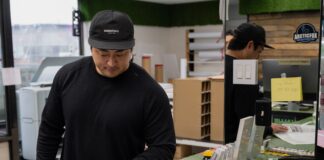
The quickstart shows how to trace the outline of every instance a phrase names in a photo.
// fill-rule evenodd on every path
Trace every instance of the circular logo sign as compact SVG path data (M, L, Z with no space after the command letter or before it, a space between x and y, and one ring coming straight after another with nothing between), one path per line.
M294 34L294 38L293 39L297 42L307 43L309 42L316 41L318 38L318 33L315 29L314 25L313 25L309 23L304 23L300 25L299 25Z

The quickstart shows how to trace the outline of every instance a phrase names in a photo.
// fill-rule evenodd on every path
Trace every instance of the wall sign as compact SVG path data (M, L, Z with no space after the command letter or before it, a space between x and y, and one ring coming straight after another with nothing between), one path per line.
M80 34L81 30L80 28L81 22L81 12L78 10L73 10L72 15L72 22L73 36L80 36L81 32Z
M294 34L294 36L293 38L296 42L307 43L314 41L316 41L318 38L318 33L313 25L309 23L302 23L304 24L299 25Z

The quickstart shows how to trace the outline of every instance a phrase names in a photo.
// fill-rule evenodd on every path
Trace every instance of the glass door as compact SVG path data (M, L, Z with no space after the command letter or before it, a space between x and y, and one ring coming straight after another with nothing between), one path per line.
M80 55L80 39L78 36L74 36L73 31L72 16L73 11L78 9L78 0L9 0L10 4L11 23L10 27L12 31L12 55L15 66L20 69L22 84L16 86L18 107L17 117L19 128L19 134L21 157L25 159L36 159L36 149L38 133L39 120L36 115L30 116L25 110L33 109L42 114L42 109L43 105L39 107L36 104L31 106L18 100L25 99L18 96L25 96L20 92L30 86L30 84L44 59L48 57L75 57ZM40 102L41 100L37 99L36 101ZM41 92L36 92L37 95ZM31 122L27 120L33 120Z

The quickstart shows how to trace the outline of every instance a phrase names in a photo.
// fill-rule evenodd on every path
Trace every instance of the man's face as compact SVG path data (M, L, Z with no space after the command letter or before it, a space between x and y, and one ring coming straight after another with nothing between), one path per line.
M132 57L131 49L119 50L105 50L96 48L92 48L91 50L92 52L92 56L96 67L96 71L101 75L109 78L113 78L116 77L124 72L128 69L130 63L129 63Z

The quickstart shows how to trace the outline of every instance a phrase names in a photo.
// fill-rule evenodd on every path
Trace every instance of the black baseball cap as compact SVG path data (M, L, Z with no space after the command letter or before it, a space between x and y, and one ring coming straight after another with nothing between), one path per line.
M118 50L123 49L129 49L133 48L135 44L134 35L134 27L132 21L127 14L118 11L108 10L104 10L97 13L93 18L90 26L88 43L89 43L91 47L103 49L114 49Z
M240 25L234 31L234 37L239 40L243 42L247 42L252 40L252 41L258 45L261 45L267 48L275 49L273 47L267 44L266 43L266 37L264 28L254 23L244 23Z

